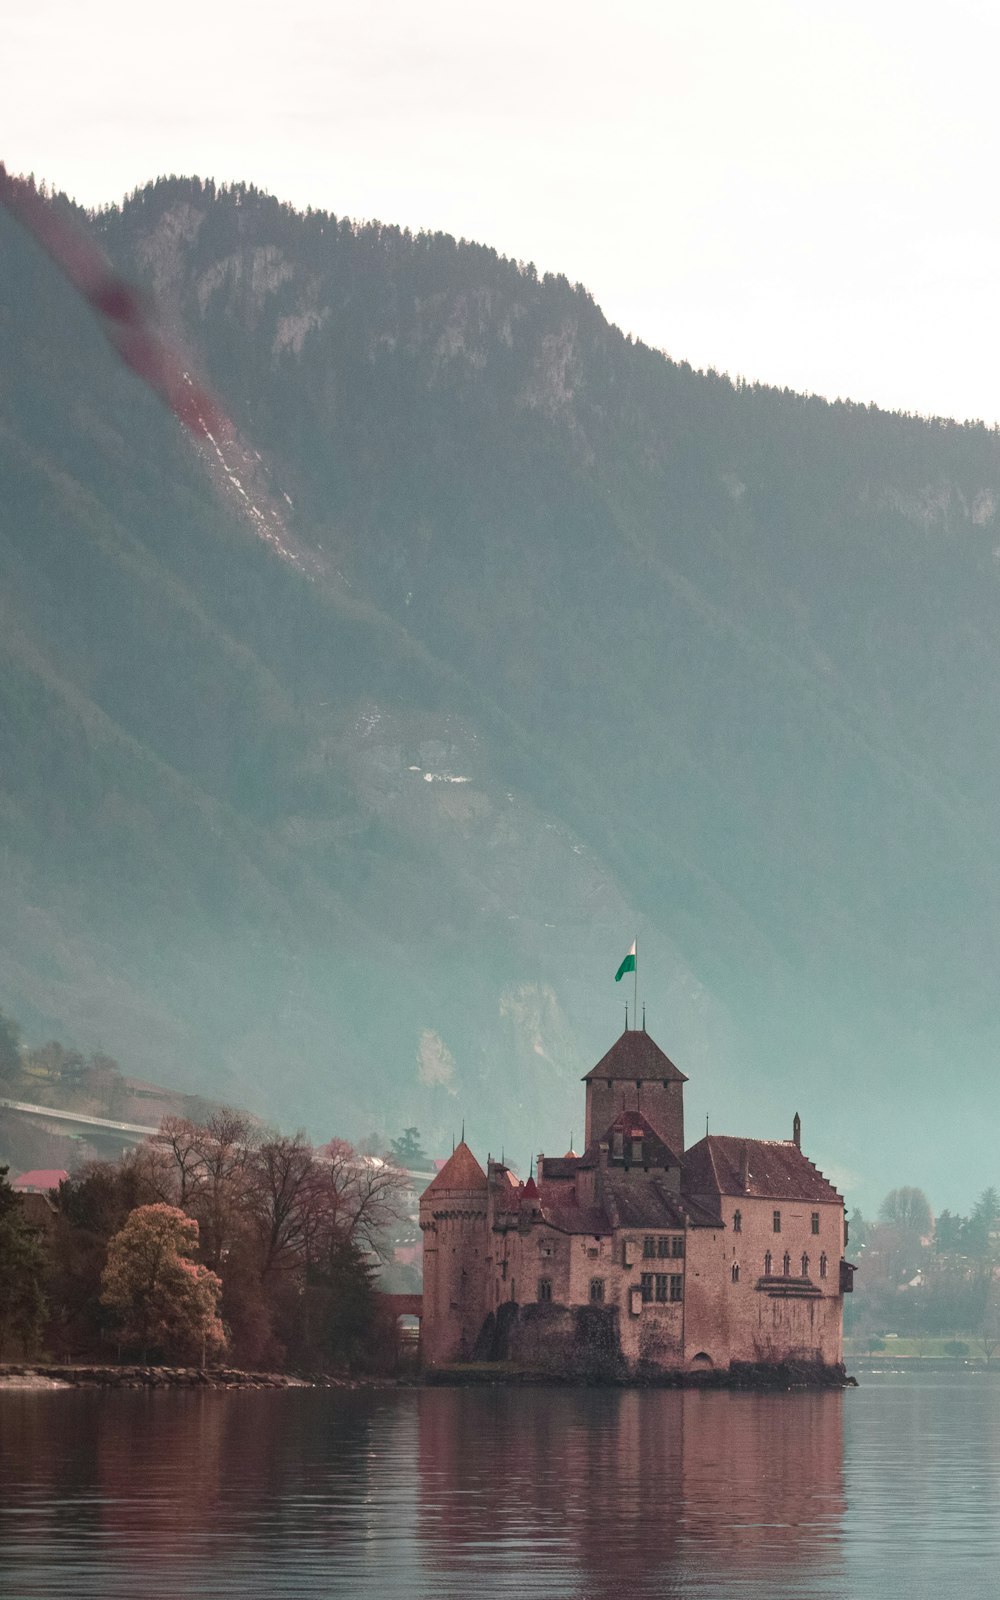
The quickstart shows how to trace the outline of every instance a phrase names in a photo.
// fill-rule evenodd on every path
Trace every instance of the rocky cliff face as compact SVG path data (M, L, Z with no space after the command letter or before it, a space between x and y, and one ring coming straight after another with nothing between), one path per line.
M154 296L158 317L229 412L231 431L195 445L116 362L84 309L10 222L2 222L0 461L7 490L0 513L0 789L3 823L0 1003L27 1025L112 1051L132 1070L251 1102L280 1120L358 1134L414 1122L440 1143L465 1113L476 1142L561 1148L579 1115L578 1079L621 1027L613 972L637 925L651 1027L692 1078L692 1108L761 1133L783 1133L796 1106L822 1143L823 1166L870 1174L888 1148L885 1180L912 1177L910 1149L936 1111L942 1059L972 1105L991 1079L999 874L995 859L999 446L993 434L728 384L623 339L582 290L452 239L293 213L253 191L169 181L88 223L121 268Z

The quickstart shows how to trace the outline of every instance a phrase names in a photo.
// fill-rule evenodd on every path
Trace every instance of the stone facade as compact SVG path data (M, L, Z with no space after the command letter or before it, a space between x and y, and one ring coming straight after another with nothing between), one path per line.
M798 1118L791 1141L706 1136L683 1155L683 1085L686 1080L643 1030L626 1031L587 1078L587 1147L582 1155L538 1156L537 1177L520 1183L503 1163L490 1160L485 1172L463 1141L420 1199L420 1222L424 1237L423 1353L428 1365L471 1359L506 1359L557 1372L634 1376L670 1372L727 1371L736 1363L772 1365L791 1362L834 1368L842 1361L842 1308L853 1270L842 1258L846 1241L843 1199L800 1150Z

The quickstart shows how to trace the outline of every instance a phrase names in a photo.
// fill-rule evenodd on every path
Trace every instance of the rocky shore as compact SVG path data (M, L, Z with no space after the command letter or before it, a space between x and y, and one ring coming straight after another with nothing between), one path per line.
M371 1380L321 1375L306 1377L270 1372L257 1372L225 1367L208 1369L141 1365L37 1365L20 1364L0 1364L0 1389L87 1387L126 1389L156 1388L273 1389L309 1388L355 1388L369 1385Z

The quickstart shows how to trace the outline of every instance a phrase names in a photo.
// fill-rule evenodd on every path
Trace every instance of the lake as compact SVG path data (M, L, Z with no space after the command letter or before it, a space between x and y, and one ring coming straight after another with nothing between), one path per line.
M501 1388L328 1391L0 1391L0 1593L4 1600L164 1600L179 1597L468 1597L724 1597L728 1600L994 1596L1000 1591L1000 1373L961 1371L865 1375L858 1391L764 1395L726 1392Z

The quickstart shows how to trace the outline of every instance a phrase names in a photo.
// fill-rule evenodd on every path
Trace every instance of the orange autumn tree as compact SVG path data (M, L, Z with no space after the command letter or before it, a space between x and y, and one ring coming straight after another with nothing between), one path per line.
M223 1353L227 1340L217 1311L222 1287L220 1277L191 1258L198 1245L198 1223L168 1204L149 1204L132 1210L119 1232L110 1241L103 1275L101 1300L119 1319L122 1341L147 1356L152 1351L167 1359L198 1360Z

